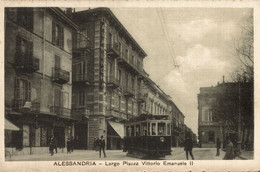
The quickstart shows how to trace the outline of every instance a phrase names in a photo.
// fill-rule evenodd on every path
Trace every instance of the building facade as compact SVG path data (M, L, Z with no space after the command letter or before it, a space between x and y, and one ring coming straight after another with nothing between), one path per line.
M57 141L57 146L61 149L65 147L65 140L73 135L74 120L71 115L72 83L72 35L73 31L77 30L77 26L58 8L5 8L5 117L20 128L20 131L5 131L5 144L6 148L14 147L16 151L9 151L15 154L20 154L48 153L48 143L51 136L54 135Z
M123 136L123 123L128 119L138 115L138 108L140 101L142 101L140 89L144 78L143 69L143 60L147 54L143 50L108 8L99 8L73 13L73 20L78 24L80 31L84 33L87 37L89 46L85 59L79 60L79 57L72 57L77 65L74 65L76 70L79 70L78 64L82 66L81 71L75 72L74 79L83 74L86 76L84 83L79 84L73 83L73 109L83 108L83 112L87 117L84 124L78 124L82 126L77 128L85 128L85 134L76 134L76 139L85 138L84 146L89 149L93 149L93 143L95 138L99 138L103 135L107 142L107 149L121 149ZM75 49L75 54L78 50Z
M229 83L224 82L214 87L204 87L200 88L200 93L198 94L199 128L199 143L201 147L215 147L217 139L218 137L225 148L225 140L228 136L234 144L238 144L246 147L249 149L253 149L253 142L254 138L253 129L254 128L253 123L254 112L253 111L253 84L245 82Z

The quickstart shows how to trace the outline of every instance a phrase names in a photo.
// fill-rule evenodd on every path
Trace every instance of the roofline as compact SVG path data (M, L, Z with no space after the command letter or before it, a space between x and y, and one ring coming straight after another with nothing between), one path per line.
M139 49L143 54L145 58L147 55L146 53L136 41L127 30L123 25L114 14L109 8L105 7L100 7L98 8L97 8L86 10L73 13L74 14L78 14L83 13L81 14L88 13L98 11L104 11L110 14L117 23L124 31L129 37L131 40Z
M60 8L56 7L48 7L48 9L49 9L58 15L66 22L71 25L74 29L78 30L78 26L72 21L73 20L69 18Z

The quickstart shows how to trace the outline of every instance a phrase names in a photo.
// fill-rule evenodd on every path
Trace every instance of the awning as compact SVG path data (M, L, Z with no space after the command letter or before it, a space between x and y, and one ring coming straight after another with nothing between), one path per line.
M111 126L123 140L124 137L124 125L123 124L111 121L108 121Z
M6 119L5 120L5 129L8 130L12 130L19 131L20 129L15 125Z

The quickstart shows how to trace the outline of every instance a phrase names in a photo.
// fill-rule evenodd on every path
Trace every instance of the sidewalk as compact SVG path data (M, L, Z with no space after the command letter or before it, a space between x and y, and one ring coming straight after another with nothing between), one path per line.
M254 158L254 151L249 151L241 150L241 155L239 157L242 159L249 160L253 160Z

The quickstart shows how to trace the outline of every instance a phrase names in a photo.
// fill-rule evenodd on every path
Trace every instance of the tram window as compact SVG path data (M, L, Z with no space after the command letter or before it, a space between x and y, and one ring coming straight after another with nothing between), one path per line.
M136 125L136 136L140 136L140 125Z
M156 123L152 123L152 135L156 135Z
M142 130L141 135L143 136L147 136L147 123L142 123L141 126L141 132Z
M171 128L171 124L169 123L167 123L167 135L170 135Z
M131 136L134 136L134 126L132 124L131 129Z
M147 133L149 137L150 135L150 123L148 123L147 131L149 131Z
M126 136L130 136L130 133L131 131L129 126L126 126Z
M158 123L158 135L165 135L166 133L166 128L165 123Z

